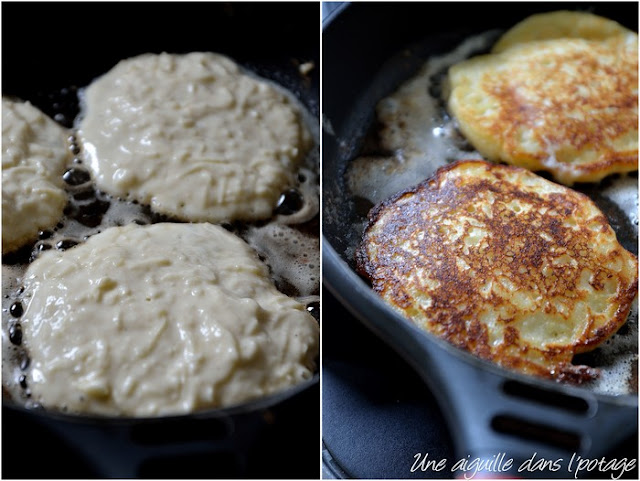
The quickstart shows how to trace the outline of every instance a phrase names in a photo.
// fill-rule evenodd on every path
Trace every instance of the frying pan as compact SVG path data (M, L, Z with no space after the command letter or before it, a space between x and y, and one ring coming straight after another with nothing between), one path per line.
M568 472L568 462L573 454L590 459L602 457L619 443L637 435L637 395L610 396L509 371L470 355L419 329L387 306L354 271L353 248L360 238L364 211L345 185L345 172L350 160L356 157L364 144L367 131L374 121L376 103L414 73L430 55L448 52L468 36L494 29L504 30L531 14L543 11L581 8L616 20L637 31L638 4L594 3L587 4L473 3L356 3L338 6L323 23L323 283L366 326L395 349L419 374L437 398L454 438L458 458L490 460L501 452L514 459L514 469L535 453L538 459L563 460L562 470L488 472L492 476L514 476L573 477L575 472ZM623 227L616 234L624 234L626 248L637 252L637 232L628 232Z
M310 3L117 3L3 3L2 93L29 101L66 126L70 127L77 112L74 87L83 87L125 58L144 53L210 51L226 54L248 69L285 87L295 94L315 117L319 111L319 70L318 5ZM319 428L319 377L317 373L314 378L282 393L232 408L206 411L191 415L149 419L129 419L68 415L46 411L28 410L3 397L3 460L5 477L225 477L272 477L317 478L319 474L318 450ZM299 74L298 63L313 61L316 67L306 77Z

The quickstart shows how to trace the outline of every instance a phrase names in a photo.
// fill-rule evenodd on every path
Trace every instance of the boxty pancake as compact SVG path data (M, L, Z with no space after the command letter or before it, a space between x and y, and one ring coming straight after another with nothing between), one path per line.
M299 302L279 292L271 281L268 268L249 245L222 227L204 223L158 223L153 225L112 227L92 236L85 243L64 251L48 250L29 265L24 277L25 297L29 301L21 321L25 344L31 360L26 376L33 400L48 408L77 413L141 417L180 414L235 405L281 391L312 377L318 352L319 332L318 324Z
M637 259L619 244L605 216L588 197L542 178L524 169L481 161L463 161L441 169L431 178L399 194L373 208L357 256L358 269L386 301L420 327L480 357L521 372L580 383L597 377L597 369L571 364L574 354L592 350L612 335L625 321L637 290Z
M533 169L549 171L557 181L569 185L575 182L596 182L611 174L637 170L638 156L638 73L638 55L637 34L630 32L599 40L580 38L558 38L520 43L498 53L475 57L452 66L448 75L448 108L457 121L461 132L485 158Z
M67 165L71 161L69 147L67 140L68 132L30 103L3 98L2 103L2 250L3 254L11 252L36 239L40 230L54 227L62 216L67 200L67 196L64 190L63 174Z
M615 21L587 12L561 10L531 15L504 33L492 48L492 53L499 53L515 45L533 41L563 38L581 38L589 40L603 40L617 35L633 33Z
M302 110L284 90L269 82L244 72L238 64L223 55L207 52L192 52L187 54L145 54L124 60L87 87L84 97L84 114L79 124L78 134L87 164L93 172L97 185L107 193L147 204L155 212L191 222L251 221L271 218L281 193L294 186L296 173L313 142L304 120Z

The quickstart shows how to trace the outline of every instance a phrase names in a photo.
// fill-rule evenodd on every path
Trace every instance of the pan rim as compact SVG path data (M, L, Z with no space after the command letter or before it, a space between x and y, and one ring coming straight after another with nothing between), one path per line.
M239 415L247 415L269 409L306 391L319 383L320 379L320 373L316 371L311 378L284 390L243 403L225 407L205 409L188 413L138 417L132 416L123 416L89 413L64 412L54 409L27 407L10 399L3 399L2 403L3 407L29 415L41 416L47 419L54 419L70 423L100 425L104 424L113 425L150 424L161 422L169 422L182 421L188 419L201 420L233 417Z

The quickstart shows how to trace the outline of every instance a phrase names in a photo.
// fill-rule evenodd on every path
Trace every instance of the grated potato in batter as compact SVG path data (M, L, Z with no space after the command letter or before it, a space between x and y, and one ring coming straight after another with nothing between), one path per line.
M46 251L28 267L24 281L27 307L21 320L25 345L32 360L27 380L34 400L44 406L71 411L115 415L148 416L186 413L203 409L229 406L274 393L310 378L314 372L319 340L319 325L300 303L279 292L270 281L268 269L245 242L220 227L209 224L165 224L113 227L91 237L83 244L63 252Z
M62 216L67 199L63 186L62 175L69 159L67 136L65 130L28 102L24 103L2 98L2 252L7 253L15 250L27 243L36 239L39 231L54 226Z
M271 84L243 73L237 64L222 55L210 53L194 53L178 55L164 53L159 55L147 54L122 61L109 72L96 80L85 90L84 117L79 124L79 137L98 186L113 195L137 200L150 206L156 212L185 220L204 222L265 219L271 217L280 193L294 183L295 172L313 141L302 120L301 112L284 93Z

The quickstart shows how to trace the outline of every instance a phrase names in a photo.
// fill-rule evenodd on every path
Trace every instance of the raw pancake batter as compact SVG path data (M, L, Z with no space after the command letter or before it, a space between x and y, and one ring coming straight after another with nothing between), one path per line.
M287 96L271 84L246 74L230 59L214 53L165 54L148 54L122 61L86 89L84 118L79 125L79 135L87 162L94 172L98 186L115 196L128 197L150 205L154 211L184 220L213 222L264 219L271 216L280 193L293 184L296 170L311 144L311 137L303 123L300 111Z
M15 250L27 243L36 239L39 231L54 226L62 216L67 200L62 176L69 157L66 131L56 123L29 103L22 103L2 98L2 252L7 253Z
M202 409L229 406L280 391L311 377L318 352L319 330L317 323L301 304L276 290L269 277L268 269L246 243L220 227L208 224L155 224L148 226L113 227L93 236L85 243L63 252L47 251L30 265L25 276L25 302L28 306L21 320L25 345L32 359L28 379L34 400L49 408L113 415L150 416L186 413Z

